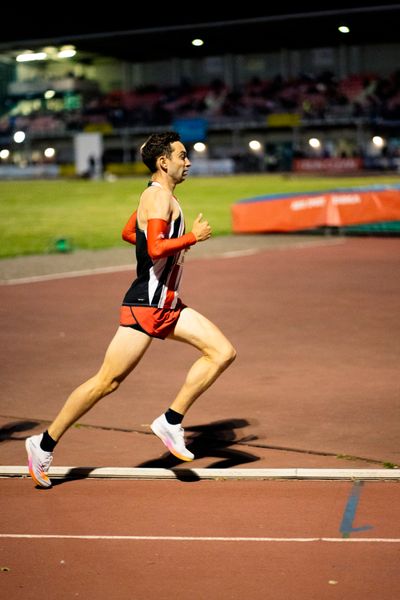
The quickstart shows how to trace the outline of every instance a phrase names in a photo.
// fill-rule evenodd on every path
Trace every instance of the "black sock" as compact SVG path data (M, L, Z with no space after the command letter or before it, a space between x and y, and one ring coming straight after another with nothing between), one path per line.
M41 439L40 445L41 449L47 452L53 452L54 449L57 443L49 434L47 430L43 433L42 441Z
M167 422L174 425L181 424L184 415L181 414L169 408L166 412L165 415Z

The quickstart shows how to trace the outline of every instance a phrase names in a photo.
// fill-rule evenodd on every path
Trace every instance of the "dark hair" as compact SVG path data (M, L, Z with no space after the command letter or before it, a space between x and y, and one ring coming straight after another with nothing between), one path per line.
M180 141L180 137L178 133L169 130L168 132L153 134L147 139L141 147L140 150L143 163L147 166L153 174L157 169L156 162L159 157L163 155L170 157L172 153L171 144L177 141Z

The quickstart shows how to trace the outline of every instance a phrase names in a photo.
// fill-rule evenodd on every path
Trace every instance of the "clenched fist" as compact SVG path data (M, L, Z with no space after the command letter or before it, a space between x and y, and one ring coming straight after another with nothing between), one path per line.
M203 216L201 212L196 218L193 224L192 232L195 236L197 241L204 241L210 238L211 234L211 228L207 220L202 220Z

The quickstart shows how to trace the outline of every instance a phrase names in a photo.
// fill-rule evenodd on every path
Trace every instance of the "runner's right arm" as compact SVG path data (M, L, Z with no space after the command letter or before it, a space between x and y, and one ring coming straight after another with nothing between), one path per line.
M132 244L136 244L136 229L137 211L135 211L131 216L125 226L122 232L122 238L126 241Z

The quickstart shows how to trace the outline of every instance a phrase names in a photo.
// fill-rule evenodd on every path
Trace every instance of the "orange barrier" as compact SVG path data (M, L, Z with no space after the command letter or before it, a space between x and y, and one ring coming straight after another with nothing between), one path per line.
M232 225L234 233L243 233L277 231L295 231L324 226L340 226L400 220L400 186L393 186L389 188L363 188L305 193L289 196L277 195L253 198L240 201L232 206Z

